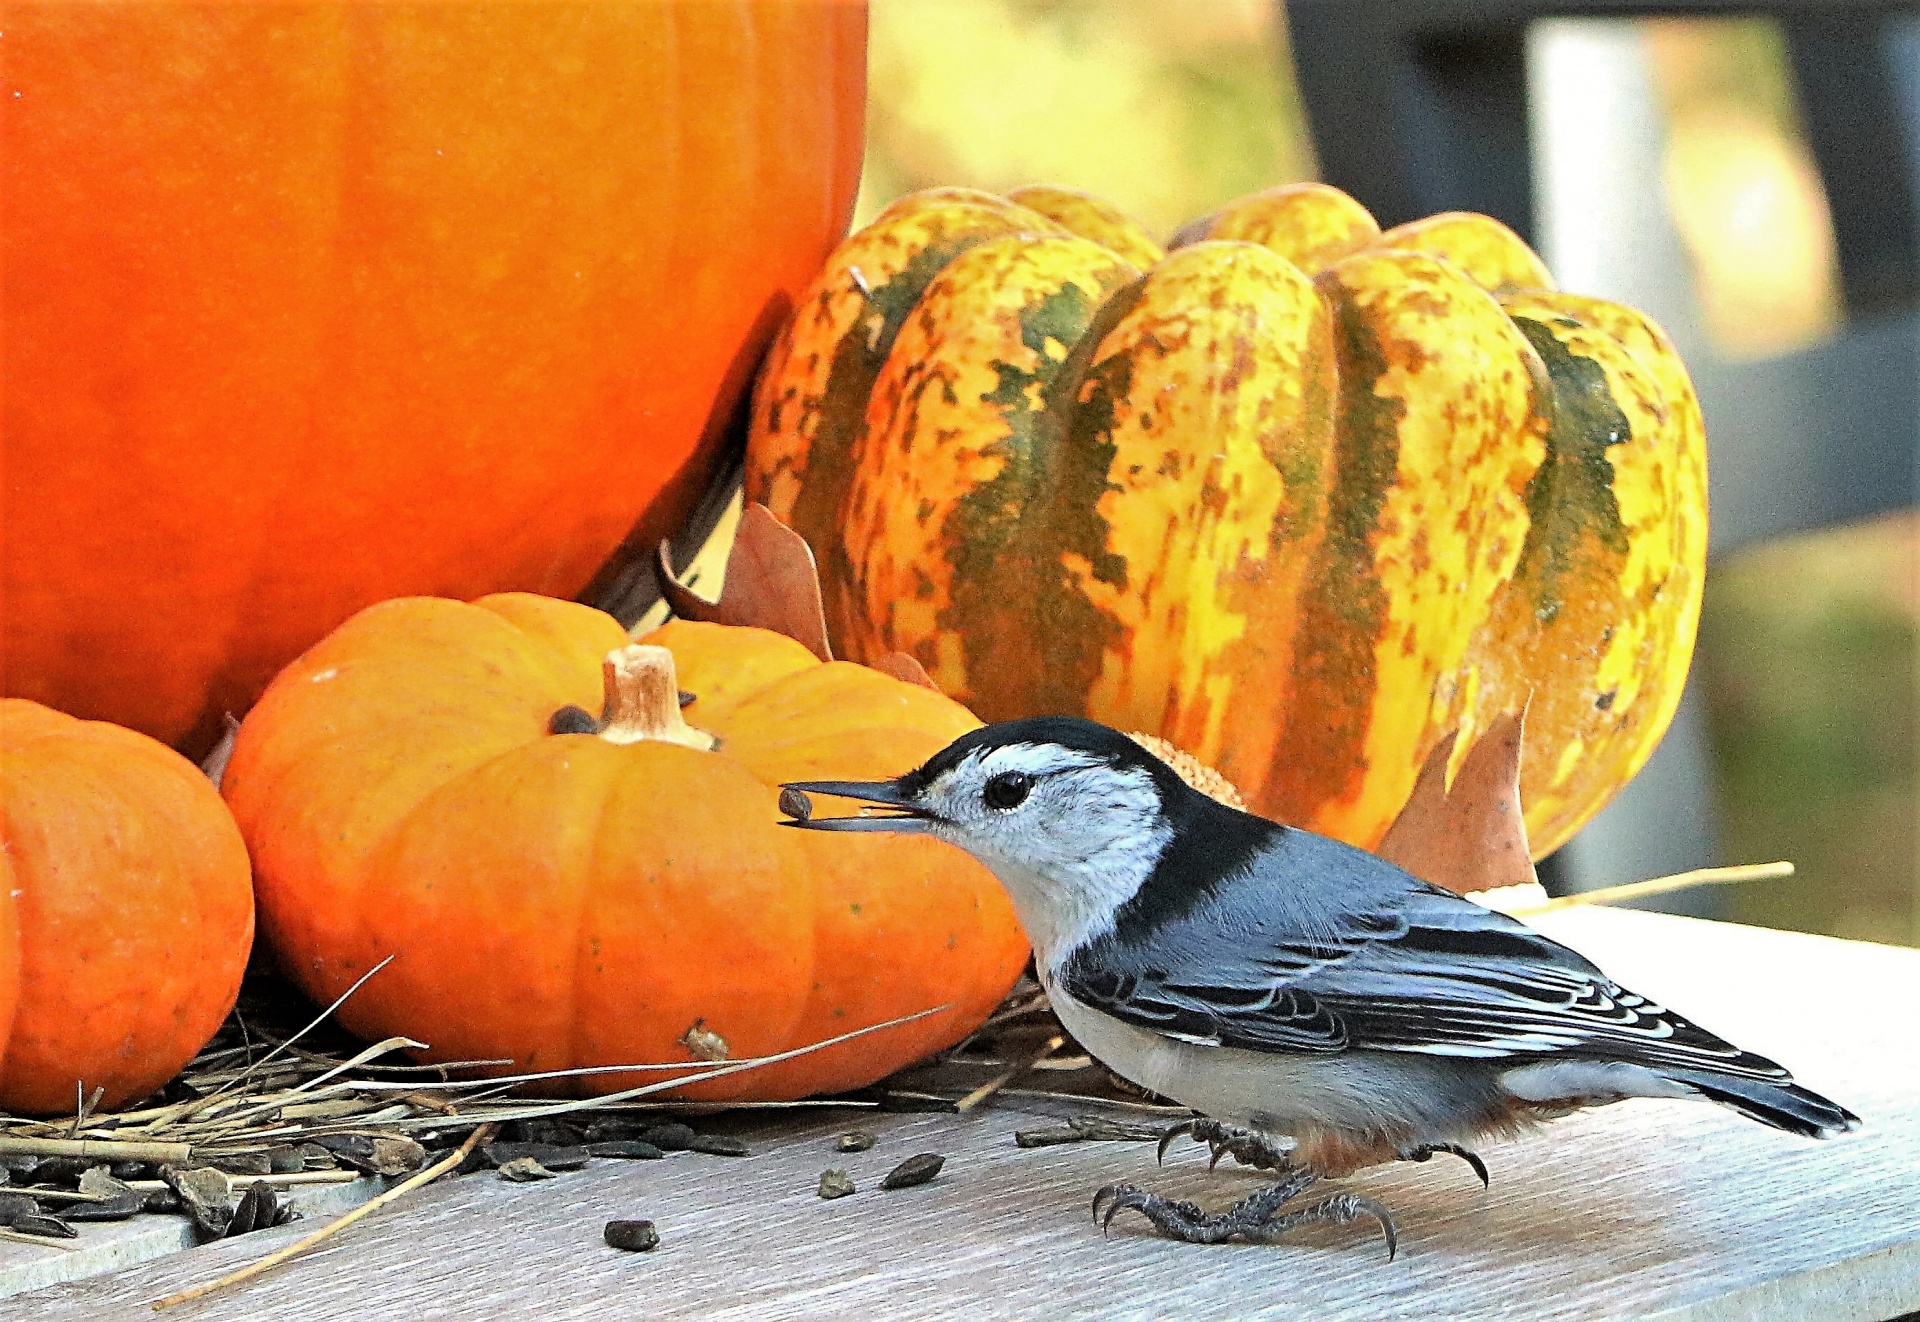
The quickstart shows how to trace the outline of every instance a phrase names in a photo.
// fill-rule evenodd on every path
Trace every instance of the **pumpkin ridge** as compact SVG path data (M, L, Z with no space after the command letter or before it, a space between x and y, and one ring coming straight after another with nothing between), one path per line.
M1472 650L1472 663L1498 701L1512 706L1532 692L1529 745L1554 749L1551 755L1522 760L1522 788L1529 837L1540 852L1557 847L1596 810L1607 790L1637 772L1671 718L1691 644L1704 549L1695 500L1687 485L1699 469L1698 413L1683 375L1674 374L1670 350L1643 317L1602 300L1533 292L1506 296L1503 304L1548 371L1542 394L1553 426L1554 470L1544 475L1553 522L1530 533L1520 565ZM1529 676L1551 666L1557 683L1534 692ZM1543 550L1535 534L1551 538Z
M833 345L833 357L807 457L807 471L789 516L789 525L802 534L821 558L820 575L830 623L841 627L848 611L844 596L856 573L842 538L833 534L842 516L842 507L854 479L854 462L865 425L868 398L902 328L932 281L960 256L985 242L1019 232L1011 217L1002 228L994 218L956 236L933 242L915 252L901 270L864 294L871 313L880 319L865 335L858 324Z
M956 500L942 524L943 554L953 572L952 599L937 617L941 626L963 634L969 673L1024 677L1022 696L1013 704L1024 710L1067 710L1097 671L1100 653L1117 633L1116 626L1070 586L1062 554L1085 554L1098 580L1125 584L1125 559L1107 553L1108 529L1096 508L1113 448L1070 449L1062 440L1063 418L1080 384L1068 370L1074 350L1089 342L1101 302L1070 281L1019 311L1020 340L1036 356L1033 372L995 359L1000 386L981 400L998 408L1007 433L987 449L1006 458L1000 471ZM1025 639L1043 636L1074 641L1071 658L1044 668L1009 664L1008 650L1026 651ZM1008 621L1007 632L963 628L966 620L997 618ZM1068 356L1056 364L1046 353L1049 338L1068 347Z
M1572 569L1568 541L1588 531L1608 550L1623 557L1630 547L1613 488L1614 470L1606 449L1633 440L1631 424L1612 396L1603 369L1591 359L1576 355L1535 318L1516 315L1513 322L1534 346L1548 369L1550 411L1547 432L1548 455L1530 482L1526 498L1530 517L1528 545L1522 552L1522 567L1538 563L1537 610L1543 623L1550 623L1560 610L1559 582Z
M489 691L498 688L503 668L516 668L560 702L570 695L554 662L556 643L544 632L525 628L516 609L537 611L559 624L604 622L615 640L625 636L616 623L592 608L519 594L495 594L485 605L425 597L394 599L366 608L285 668L244 723L222 789L256 857L261 925L279 949L305 944L288 930L350 914L353 922L341 926L341 943L361 953L350 961L287 968L304 991L325 1004L375 964L367 915L375 900L369 870L420 805L447 785L547 738L545 710L518 731L516 721L498 716L486 693L476 690L455 710L436 705L423 714L406 699L416 686L409 672L457 654L463 664L481 657ZM465 738L461 751L472 755L476 720L486 720L503 741L474 760L433 769L436 773L410 777L359 768L364 749L388 739L385 727L360 723L320 732L307 724L308 714L340 700L312 689L313 678L329 670L357 696L373 695L388 716L398 710L412 741L445 750L447 733ZM318 866L309 856L320 837L298 825L287 837L258 839L256 822L286 818L301 824L318 766L355 765L369 782L353 792L355 804L377 804L377 811L355 810L354 823L372 823L326 872L326 905L293 903L279 874L306 876ZM263 719L295 733L256 755L255 741ZM412 802L386 802L403 780Z
M582 991L589 985L588 962L600 959L603 952L597 940L583 940L588 928L588 911L594 900L594 888L584 883L574 887L570 944L575 953L566 1002L573 1012L568 1016L566 1041L569 1067L605 1063L653 1063L649 1062L604 1062L596 1060L591 1034L592 1015ZM615 782L609 779L600 783L599 805L592 828L581 836L587 847L581 875L605 875L606 825L611 809ZM582 1079L575 1079L564 1088L572 1096L582 1095ZM588 1078L609 1076L582 1076Z
M1098 244L1073 236L1013 236L978 246L935 279L904 327L873 390L840 532L856 570L850 600L860 613L834 645L858 661L895 649L912 654L944 690L965 702L992 691L992 684L1027 671L1030 649L1016 646L1027 603L999 588L976 599L1016 659L976 675L962 633L981 622L978 615L954 611L955 551L986 570L1011 569L1014 584L1036 568L1023 559L1040 553L1017 525L1035 507L1030 491L1036 425L1048 422L1044 388L1055 379L1106 292L1138 275L1136 269ZM955 531L973 527L991 543L993 554L955 545Z
M489 612L509 624L532 654L522 659L537 660L556 692L574 688L583 677L578 637L564 637L564 630L586 630L607 635L604 650L612 650L629 641L616 622L599 610L578 602L558 600L529 593L492 593L469 604ZM604 674L595 666L592 682L604 689ZM601 629L596 627L604 622L612 627Z
M1324 538L1302 602L1293 667L1293 693L1265 782L1280 791L1279 804L1304 815L1315 800L1344 797L1366 773L1365 739L1374 685L1373 649L1386 628L1386 605L1374 568L1373 533L1398 468L1398 427L1408 411L1404 401L1374 393L1389 367L1382 345L1350 299L1330 292L1341 288L1331 274L1315 282L1332 318L1335 431ZM1340 781L1298 787L1290 771L1298 766L1342 770Z

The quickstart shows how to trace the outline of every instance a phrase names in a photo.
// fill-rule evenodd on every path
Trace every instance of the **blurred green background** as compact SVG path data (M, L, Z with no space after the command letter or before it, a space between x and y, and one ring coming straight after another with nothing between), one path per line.
M1068 184L1113 199L1161 235L1243 193L1315 174L1278 8L1260 0L872 0L869 150L856 224L902 192L944 183L1000 190L1035 181ZM1794 860L1797 878L1744 885L1725 894L1723 911L1734 920L1920 946L1920 865L1916 850L1920 581L1913 514L1765 546L1715 563L1709 577L1696 666L1708 700L1726 861ZM1665 203L1688 252L1700 316L1721 353L1756 358L1817 342L1839 325L1837 262L1824 194L1800 130L1780 32L1763 19L1649 20L1641 27L1663 114Z

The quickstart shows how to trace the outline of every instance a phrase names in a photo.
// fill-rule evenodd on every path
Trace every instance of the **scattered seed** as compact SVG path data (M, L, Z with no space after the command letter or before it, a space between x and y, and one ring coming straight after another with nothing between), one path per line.
M50 1238L67 1239L77 1238L79 1233L63 1220L46 1214L32 1213L16 1217L11 1224L11 1229L20 1233Z
M480 1170L493 1168L493 1164L486 1161L478 1148L467 1151L449 1174L456 1176L468 1175ZM453 1156L458 1149L454 1147L429 1146L426 1151L423 1160L423 1166L433 1166Z
M8 1191L0 1193L0 1225L11 1225L12 1221L23 1215L32 1215L39 1212L39 1204L28 1194Z
M111 1163L109 1170L110 1174L121 1181L155 1178L157 1167L153 1162L137 1160L122 1160Z
M945 1158L939 1154L923 1153L911 1157L899 1164L882 1179L880 1187L884 1190L897 1190L926 1184L935 1178L943 1168Z
M709 1155L736 1157L750 1156L750 1150L745 1141L733 1136L709 1134L695 1134L688 1148L692 1151Z
M579 706L569 704L557 709L550 718L548 728L550 734L558 735L571 734L595 734L601 727L600 720Z
M512 1182L528 1182L554 1178L554 1172L545 1167L533 1157L523 1156L508 1161L500 1165L498 1169L500 1178Z
M665 1152L690 1150L696 1135L692 1128L682 1123L675 1122L651 1127L643 1131L638 1137Z
M610 1246L620 1250L640 1252L652 1250L661 1241L654 1221L641 1219L636 1220L611 1220L606 1223L603 1232L604 1240Z
M210 1155L207 1160L210 1165L230 1175L265 1175L272 1172L271 1160L265 1152Z
M175 1213L183 1210L182 1201L170 1187L146 1191L144 1197L142 1210L149 1213Z
M426 1150L420 1143L405 1137L349 1134L322 1136L317 1142L332 1155L337 1163L370 1174L391 1177L419 1169L425 1160Z
M1069 1119L1069 1127L1086 1139L1098 1141L1157 1141L1165 1134L1165 1126L1136 1122L1120 1121L1098 1115L1079 1115Z
M595 1120L588 1124L581 1139L587 1144L631 1140L639 1137L650 1127L648 1123L617 1117L610 1117Z
M661 1149L650 1143L640 1140L628 1139L591 1142L585 1145L585 1151L593 1157L623 1159L653 1160L662 1158L664 1154Z
M228 1238L284 1224L294 1219L295 1213L290 1203L282 1203L272 1184L262 1181L251 1185L239 1201L226 1234Z
M328 1134L319 1136L311 1146L317 1146L327 1153L338 1164L359 1167L356 1163L364 1163L371 1160L373 1138L363 1134Z
M1016 1146L1026 1149L1068 1144L1084 1141L1087 1136L1070 1126L1062 1126L1037 1129L1017 1130L1014 1135Z
M162 1166L160 1178L174 1191L200 1231L210 1240L223 1237L233 1217L233 1205L230 1181L224 1173L210 1166L186 1168Z
M304 1142L296 1146L296 1151L302 1159L303 1169L308 1171L338 1169L338 1163L331 1152L316 1142Z
M530 1158L550 1172L578 1170L589 1164L590 1154L584 1146L557 1146L545 1143L519 1142L486 1144L481 1150L485 1164L500 1168L519 1158Z
M813 803L806 793L790 787L783 787L779 795L778 810L797 822L809 822L813 813Z
M561 1120L547 1118L533 1118L512 1122L507 1135L515 1141L544 1144L556 1147L579 1146L583 1140L582 1132L576 1127Z
M817 1191L820 1198L830 1200L850 1195L856 1192L856 1186L846 1171L831 1168L824 1171L820 1178Z
M105 1166L89 1169L79 1180L79 1192L100 1197L103 1201L79 1203L64 1209L61 1215L69 1221L115 1221L128 1219L144 1210L145 1196L111 1175Z
M281 1146L270 1149L267 1154L272 1174L287 1174L300 1172L305 1169L305 1161L303 1153L297 1148L290 1146Z
M47 1184L70 1188L75 1187L79 1179L93 1163L77 1157L59 1156L49 1156L41 1159L33 1169L31 1183Z
M855 1130L841 1134L836 1141L836 1147L838 1151L850 1153L868 1151L878 1142L876 1136L869 1131Z

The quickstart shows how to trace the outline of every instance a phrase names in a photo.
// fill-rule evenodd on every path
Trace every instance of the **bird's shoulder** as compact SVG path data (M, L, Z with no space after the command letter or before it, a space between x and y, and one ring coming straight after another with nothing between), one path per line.
M1334 1051L1357 1045L1412 1047L1427 1021L1446 1018L1447 1008L1494 997L1562 1006L1617 991L1587 959L1516 920L1419 880L1384 859L1340 842L1227 809L1190 806L1162 860L1106 931L1064 960L1057 979L1070 996L1120 1017L1190 1041L1278 1050ZM1383 1005L1407 1006L1403 1024Z

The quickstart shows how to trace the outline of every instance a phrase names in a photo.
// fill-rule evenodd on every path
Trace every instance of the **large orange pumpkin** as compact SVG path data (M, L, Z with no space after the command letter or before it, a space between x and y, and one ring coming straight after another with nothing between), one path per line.
M1335 189L1308 183L1253 196L1186 229L1164 257L1120 216L1057 189L1021 190L1021 202L947 189L902 198L836 252L776 344L756 390L746 489L807 538L819 557L832 646L856 660L909 651L943 688L991 720L1057 710L1160 734L1225 773L1260 811L1372 848L1397 814L1434 744L1459 727L1458 758L1498 714L1528 708L1521 796L1535 849L1555 849L1636 772L1672 718L1691 655L1704 572L1706 497L1703 425L1684 367L1659 329L1633 309L1557 291L1536 255L1485 216L1445 214L1382 233L1363 208Z
M217 791L191 762L150 738L110 724L77 720L29 701L0 699L0 1001L0 1109L17 1113L72 1111L78 1092L104 1088L101 1105L110 1108L141 1097L173 1077L216 1031L235 1001L253 939L253 901L246 848Z
M858 180L864 106L864 8L856 1L364 4L153 3L4 5L0 258L5 284L5 482L0 484L0 689L189 745L203 744L293 656L363 605L407 591L471 596L508 587L574 595L637 523L640 546L674 530L712 470L719 433L776 324L846 225Z
M241 728L222 784L255 858L263 931L285 970L314 998L326 1003L389 955L397 957L341 1007L341 1021L366 1037L404 1034L431 1044L431 1058L512 1058L522 1070L692 1060L688 1030L718 1035L733 1058L777 1052L941 1005L949 1011L769 1068L702 1085L704 1098L790 1097L860 1086L959 1039L990 1014L1022 968L1027 944L992 875L938 842L897 837L831 838L779 828L778 782L797 778L898 775L979 722L942 695L848 662L821 663L801 644L765 630L673 621L633 648L612 618L586 607L518 593L468 603L405 598L366 609L277 677ZM608 655L677 665L677 687L696 695L684 718L718 738L717 751L682 725L671 668L621 677ZM570 732L565 720L606 709L613 721L602 733ZM578 1080L579 1091L602 1093L637 1081L615 1073Z

